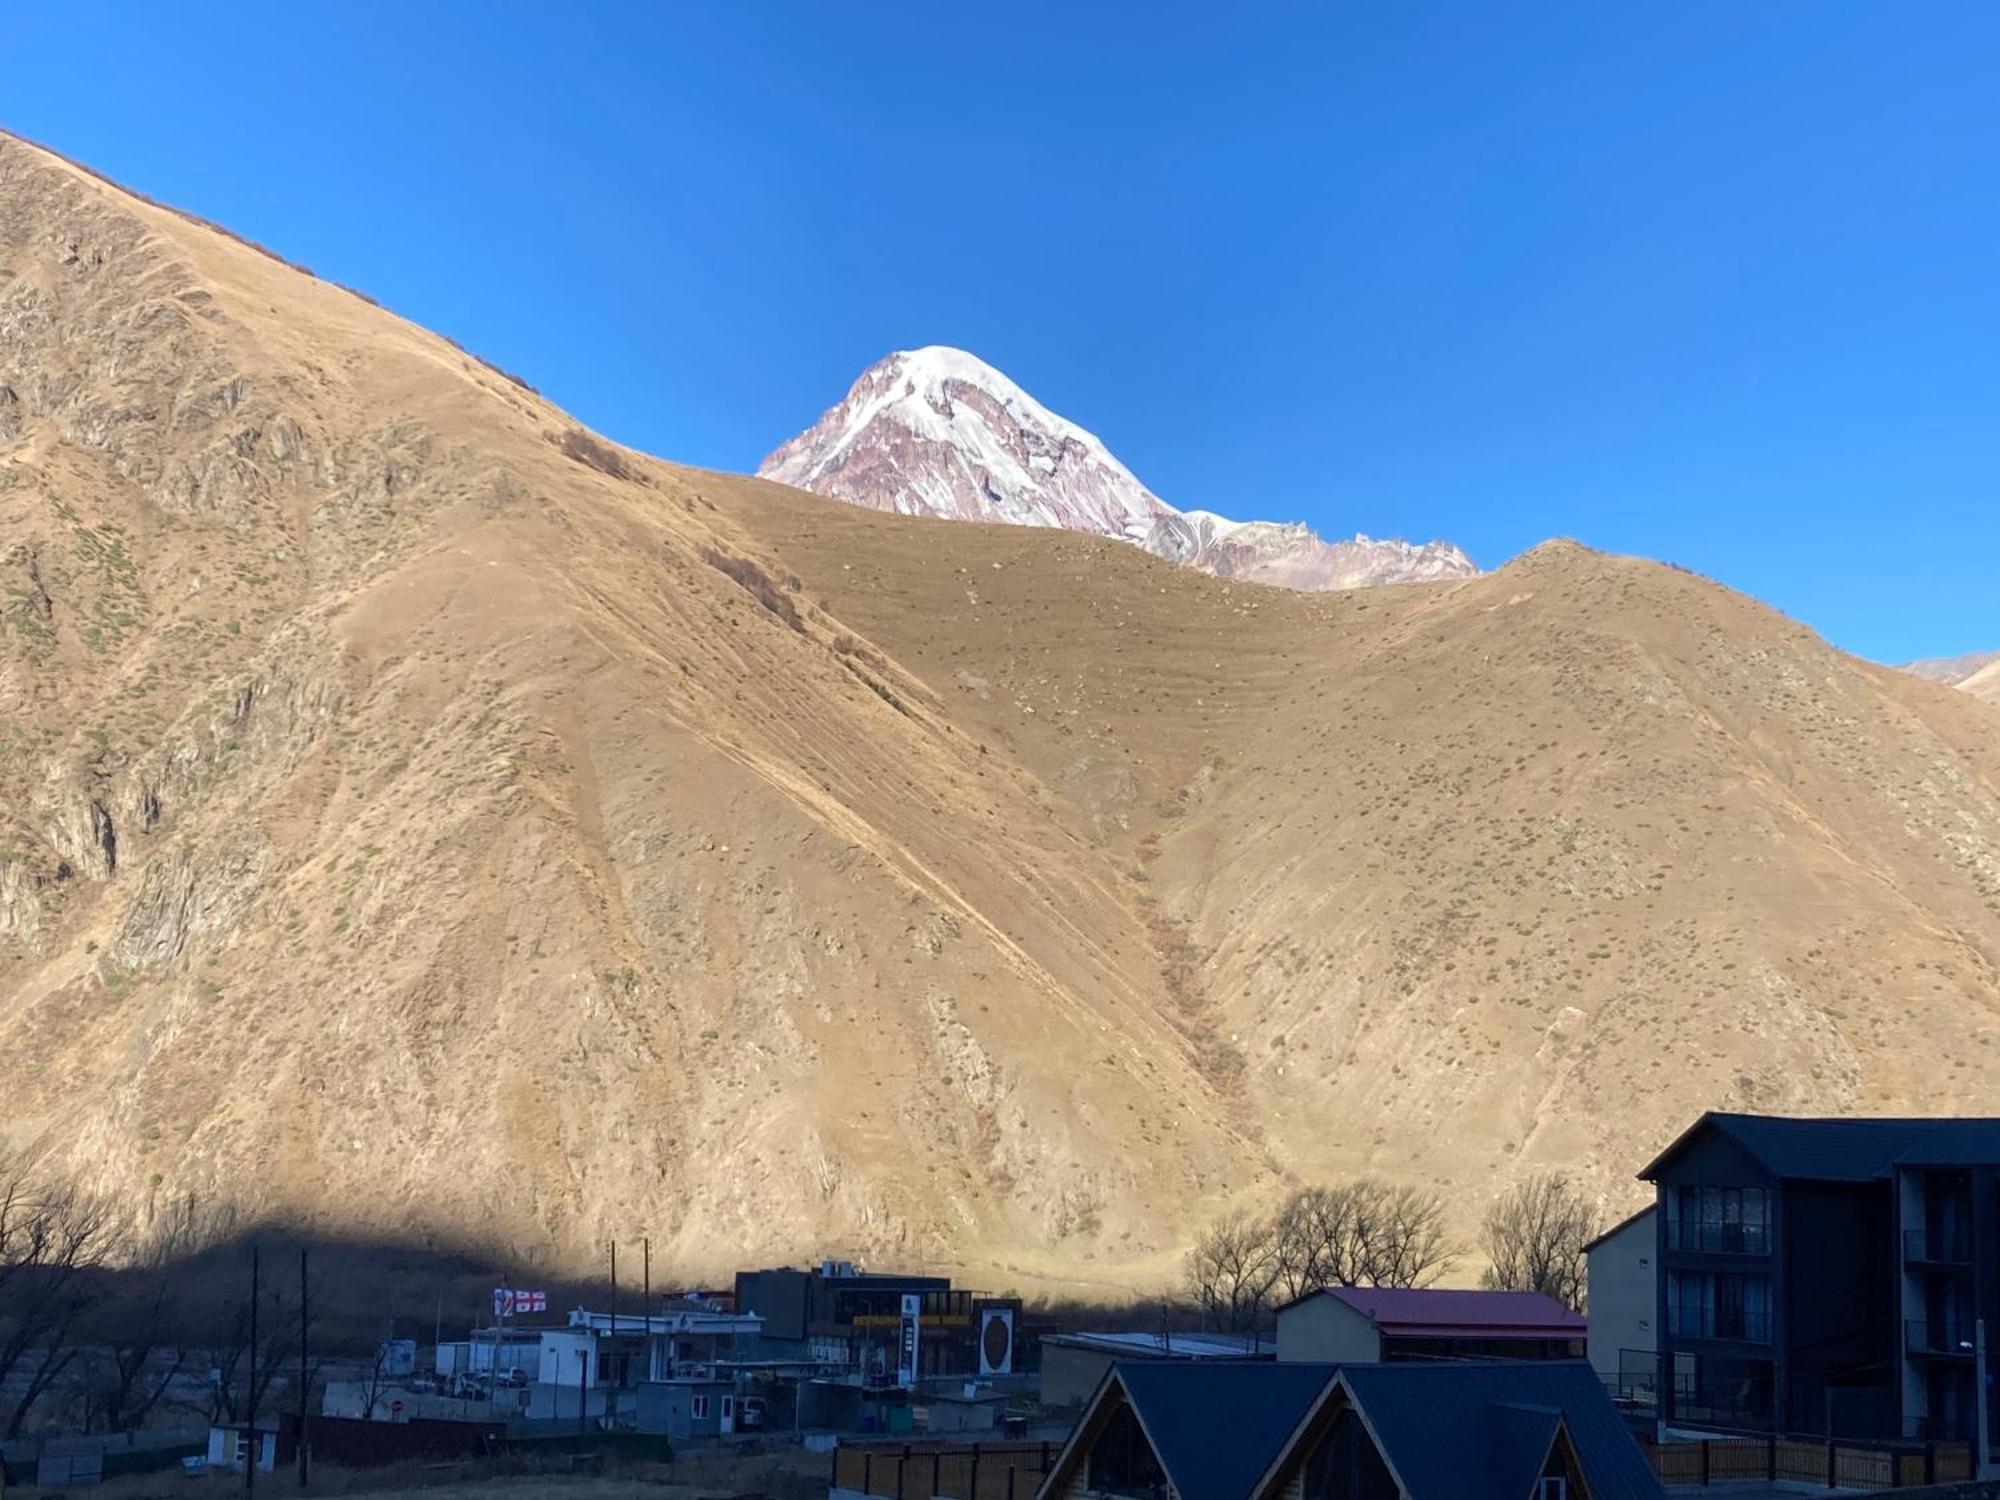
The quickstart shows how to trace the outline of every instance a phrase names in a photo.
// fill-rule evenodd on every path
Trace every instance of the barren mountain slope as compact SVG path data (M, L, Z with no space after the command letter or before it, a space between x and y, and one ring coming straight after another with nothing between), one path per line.
M139 1212L170 1195L253 1196L273 1209L581 1250L611 1232L651 1234L692 1269L827 1247L975 1256L998 1247L1125 1260L1169 1246L1180 1206L1237 1179L1257 1157L1158 1008L1159 970L1141 914L1096 851L1046 813L1047 791L954 726L922 686L754 560L761 547L709 499L710 480L602 448L532 395L362 301L9 142L0 142L0 382L9 392L0 484L8 627L0 642L0 799L10 831L0 890L0 1050L13 1061L6 1138Z
M2000 659L1995 659L1955 684L1962 690L1995 704L2000 704Z
M1694 577L1554 545L1481 580L1312 596L1234 584L1067 532L900 519L617 451L446 342L224 237L0 137L0 1053L13 1061L0 1138L111 1197L134 1220L183 1192L412 1234L472 1233L581 1260L606 1236L649 1234L690 1272L823 1251L960 1266L992 1283L1118 1286L1163 1275L1206 1215L1297 1177L1364 1167L1451 1183L1469 1226L1492 1191L1533 1166L1582 1168L1608 1193L1699 1106L1947 1110L1991 1098L2000 946L2000 713L1967 697L1839 655L1784 619Z
M1630 1173L1703 1106L1846 1112L1982 1109L2000 1073L2000 715L1961 696L1839 653L1784 617L1689 574L1554 542L1481 580L1308 596L1124 567L1118 547L992 529L950 534L953 568L938 569L930 527L820 510L773 492L751 518L813 591L956 705L960 721L1062 791L1072 813L1145 888L1166 947L1185 956L1184 993L1218 1037L1217 1059L1278 1165L1303 1177L1367 1168L1441 1182L1472 1204L1525 1169L1582 1170L1610 1201L1631 1199Z

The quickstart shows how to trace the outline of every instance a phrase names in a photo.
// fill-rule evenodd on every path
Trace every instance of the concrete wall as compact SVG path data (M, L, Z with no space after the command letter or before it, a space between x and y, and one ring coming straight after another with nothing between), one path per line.
M1656 1325L1658 1313L1657 1208L1637 1216L1594 1246L1587 1255L1588 1307L1587 1358L1602 1378L1612 1380L1620 1374L1621 1350L1657 1351Z
M555 1386L567 1386L574 1393L581 1375L585 1387L594 1387L596 1383L595 1339L586 1331L548 1330L540 1335L538 1364L530 1371L537 1383ZM587 1357L579 1360L579 1353Z
M1319 1293L1280 1311L1277 1318L1277 1359L1281 1362L1332 1362L1373 1363L1381 1360L1381 1339L1371 1320L1331 1295Z
M544 1382L533 1382L524 1390L527 1398L521 1413L530 1420L575 1422L579 1414L579 1390L572 1373L570 1384L560 1386ZM607 1396L620 1395L623 1410L630 1411L634 1403L632 1392L615 1393L606 1388L588 1387L582 1391L583 1418L588 1424L607 1413Z

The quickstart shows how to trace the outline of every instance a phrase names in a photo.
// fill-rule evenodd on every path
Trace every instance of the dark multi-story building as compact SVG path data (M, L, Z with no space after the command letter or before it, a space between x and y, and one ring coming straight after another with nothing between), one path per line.
M1011 1373L1016 1367L1014 1343L1020 1312L1020 1300L954 1289L949 1278L859 1271L852 1263L828 1260L810 1271L784 1267L737 1273L734 1302L738 1312L760 1314L766 1344L796 1345L805 1356L874 1384L895 1384L901 1358L904 1298L916 1297L917 1377L926 1379Z
M1711 1113L1698 1120L1639 1175L1655 1184L1660 1416L1668 1425L1861 1438L1964 1440L1976 1437L1980 1321L2000 1329L2000 1119L1802 1119ZM2000 1435L2000 1403L1988 1385L1992 1432Z

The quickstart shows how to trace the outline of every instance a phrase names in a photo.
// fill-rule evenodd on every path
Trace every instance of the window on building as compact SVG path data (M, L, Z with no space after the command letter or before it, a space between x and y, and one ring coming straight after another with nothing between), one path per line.
M1166 1476L1131 1407L1122 1405L1109 1419L1091 1447L1088 1468L1088 1487L1093 1491L1150 1500L1167 1495Z
M1691 1185L1682 1186L1668 1199L1670 1248L1721 1253L1761 1254L1770 1252L1770 1195L1766 1189Z
M1738 1273L1672 1270L1668 1278L1668 1329L1671 1334L1685 1338L1713 1338L1765 1342L1771 1338L1771 1307L1769 1278Z
M691 1398L691 1415L694 1420L705 1420L709 1413L709 1396L697 1394Z

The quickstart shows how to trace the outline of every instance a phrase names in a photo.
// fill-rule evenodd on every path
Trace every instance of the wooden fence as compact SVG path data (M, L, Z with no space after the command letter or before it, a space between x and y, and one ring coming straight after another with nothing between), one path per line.
M1835 1488L1876 1489L1971 1479L1973 1474L1970 1448L1963 1444L1935 1444L1917 1449L1860 1443L1836 1443L1764 1438L1732 1438L1668 1443L1663 1445L1643 1444L1655 1472L1666 1485L1696 1485L1743 1480L1792 1481Z
M833 1452L830 1485L886 1500L1031 1500L1061 1445L1045 1442L1000 1442L963 1445L874 1443L838 1446Z

